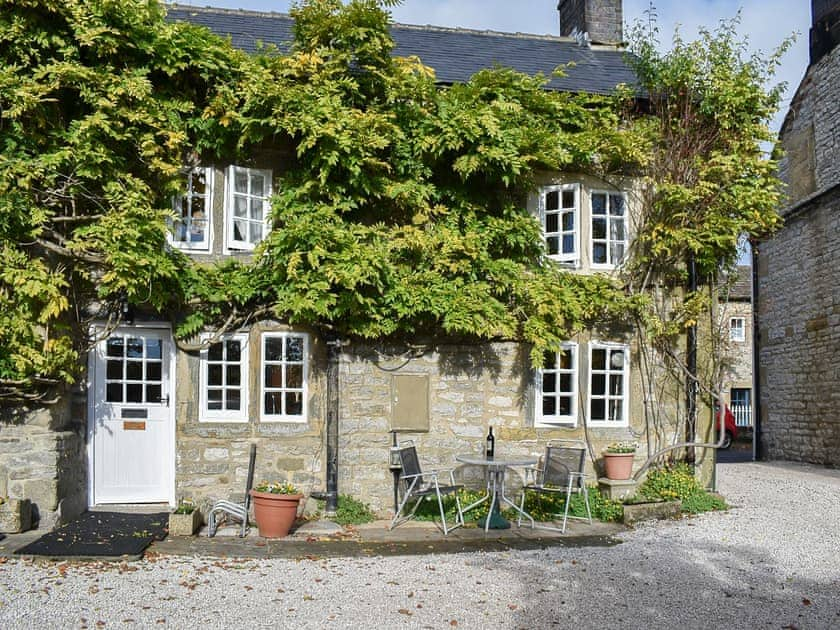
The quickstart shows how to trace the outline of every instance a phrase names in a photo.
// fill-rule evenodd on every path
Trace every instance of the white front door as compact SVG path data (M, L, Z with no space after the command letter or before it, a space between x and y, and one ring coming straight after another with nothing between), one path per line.
M149 328L121 328L98 344L94 352L92 393L92 504L172 502L174 489L174 417L171 411L171 338L168 330Z

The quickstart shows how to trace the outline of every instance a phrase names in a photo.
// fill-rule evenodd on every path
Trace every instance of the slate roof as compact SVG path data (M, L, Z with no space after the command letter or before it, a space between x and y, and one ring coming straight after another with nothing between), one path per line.
M553 78L547 87L562 91L608 94L620 83L635 84L634 73L624 62L624 52L608 47L583 47L571 38L396 24L391 27L396 56L418 56L425 65L434 68L438 82L444 84L463 82L479 70L496 66L509 67L532 76L539 73L549 76L558 65L574 62L575 66L567 70L567 77ZM203 25L218 34L231 37L233 46L253 53L258 42L275 45L287 51L292 40L292 18L285 14L169 5L167 19Z
M728 294L729 301L750 301L752 297L752 268L748 265L738 265L735 271L735 280ZM728 297L724 295L724 299Z

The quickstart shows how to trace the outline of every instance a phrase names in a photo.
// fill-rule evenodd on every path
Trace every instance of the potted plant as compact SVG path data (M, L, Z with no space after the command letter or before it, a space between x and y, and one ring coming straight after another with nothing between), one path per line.
M620 442L615 442L607 446L603 454L605 469L605 474L608 479L619 480L625 480L630 479L632 472L633 461L637 447L636 443L625 441Z
M201 524L202 518L201 513L193 501L189 499L182 499L174 511L169 516L169 534L175 536L192 536Z
M262 481L250 491L253 502L255 519L261 536L268 538L278 538L285 537L289 532L297 516L299 503L303 496L295 486L288 482L274 482Z

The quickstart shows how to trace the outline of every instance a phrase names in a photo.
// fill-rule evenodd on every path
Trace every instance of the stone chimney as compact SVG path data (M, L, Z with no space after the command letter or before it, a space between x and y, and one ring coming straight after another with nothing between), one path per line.
M824 56L840 43L840 0L812 0L812 26L810 30L810 63L815 64Z
M621 44L623 37L623 27L622 0L559 0L557 8L559 12L560 28L560 36L569 36L587 34L590 42L598 44Z

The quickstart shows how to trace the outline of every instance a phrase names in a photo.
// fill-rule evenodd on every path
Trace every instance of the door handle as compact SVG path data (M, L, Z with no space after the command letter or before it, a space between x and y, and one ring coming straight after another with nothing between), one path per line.
M161 396L160 402L164 404L165 404L166 407L169 407L170 401L170 397L168 394L162 397Z

